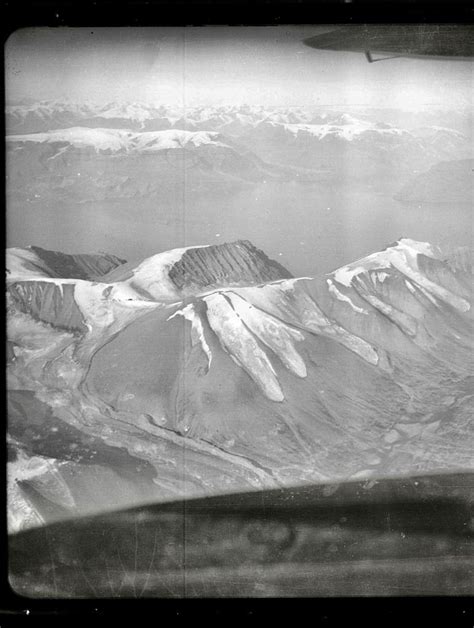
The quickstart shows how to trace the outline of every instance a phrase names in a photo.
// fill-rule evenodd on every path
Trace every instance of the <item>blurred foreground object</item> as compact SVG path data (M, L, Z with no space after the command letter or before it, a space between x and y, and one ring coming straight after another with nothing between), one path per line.
M10 583L17 594L37 598L256 597L446 595L469 595L473 593L474 577L472 510L474 474L460 473L336 484L253 492L145 506L103 515L68 520L18 533L10 537L9 560Z

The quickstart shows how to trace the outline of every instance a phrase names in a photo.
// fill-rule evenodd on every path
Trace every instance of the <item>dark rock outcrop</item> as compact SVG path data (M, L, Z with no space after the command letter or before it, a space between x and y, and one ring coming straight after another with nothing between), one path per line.
M115 268L125 263L125 260L110 254L67 254L60 252L52 251L35 246L31 246L30 250L38 256L48 267L51 271L51 277L89 280L93 280L106 274Z
M240 240L233 243L229 243L200 248L190 248L182 256L170 269L169 276L176 287L186 293L199 289L204 289L208 287L223 286L235 284L255 284L293 277L291 273L277 262L267 257L265 253L246 240Z
M22 281L9 285L8 292L14 303L19 310L32 316L36 319L51 324L60 329L83 332L87 331L82 314L74 299L74 284L63 284L59 286L52 282L32 281Z

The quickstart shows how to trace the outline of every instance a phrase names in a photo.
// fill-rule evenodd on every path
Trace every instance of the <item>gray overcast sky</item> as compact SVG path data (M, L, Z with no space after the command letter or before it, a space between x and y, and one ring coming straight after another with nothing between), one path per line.
M19 30L12 35L6 45L6 92L7 102L27 97L36 100L70 99L79 102L139 101L182 105L243 103L280 106L321 105L357 105L420 110L430 105L451 108L472 106L473 63L438 60L399 59L369 64L363 54L314 50L303 45L301 39L331 29L326 26L278 27L129 28L39 28Z

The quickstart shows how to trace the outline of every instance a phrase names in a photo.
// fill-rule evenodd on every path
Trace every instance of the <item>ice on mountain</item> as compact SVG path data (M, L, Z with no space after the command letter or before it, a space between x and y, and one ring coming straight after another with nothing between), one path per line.
M262 351L253 335L248 330L225 297L221 294L215 293L203 298L207 305L207 316L210 326L216 334L222 347L233 359L238 364L243 368L256 383L270 400L280 402L284 400L284 396L275 372L266 354Z
M367 311L355 305L351 299L346 295L340 292L331 279L327 279L328 288L330 293L334 295L337 299L343 302L348 302L352 309L359 313L367 314Z
M465 300L427 278L418 268L418 255L424 255L436 259L436 252L430 244L403 238L394 245L334 271L333 278L340 284L350 287L355 277L360 276L372 270L379 271L394 268L425 292L448 304L458 310L464 312L470 310L470 304Z
M294 347L294 342L304 340L303 334L297 330L291 328L272 316L256 308L241 297L232 292L228 292L227 296L231 302L234 309L237 314L245 324L257 337L261 341L273 351L290 371L299 377L307 377L307 372L304 361Z
M191 321L191 336L192 346L199 344L206 355L208 359L208 368L209 370L212 360L212 353L205 337L203 325L199 314L197 313L193 304L189 304L173 314L166 320L170 320L177 316L181 316L186 320Z

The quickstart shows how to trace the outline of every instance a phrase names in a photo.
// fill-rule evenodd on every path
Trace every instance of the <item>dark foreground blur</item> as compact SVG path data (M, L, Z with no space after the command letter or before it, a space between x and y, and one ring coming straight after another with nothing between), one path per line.
M9 546L10 583L16 593L35 598L137 598L359 596L400 596L471 595L474 589L474 575L472 510L474 473L459 473L325 485L247 493L145 506L103 515L68 520L12 535Z

